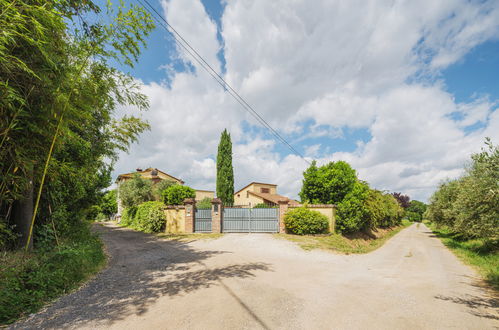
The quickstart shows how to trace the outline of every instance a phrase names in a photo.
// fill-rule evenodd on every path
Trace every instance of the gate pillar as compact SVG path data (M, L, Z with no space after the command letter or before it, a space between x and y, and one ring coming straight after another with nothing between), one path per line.
M223 213L223 207L222 200L218 198L214 198L211 203L212 203L211 213L212 223L212 233L221 233L222 229Z
M279 215L278 213L279 221L279 233L285 233L285 230L284 217L288 209L289 205L289 199L285 198L287 199L282 199L278 201L279 209Z
M193 233L194 231L195 215L195 199L193 198L188 198L184 200L185 208L185 232L188 233Z

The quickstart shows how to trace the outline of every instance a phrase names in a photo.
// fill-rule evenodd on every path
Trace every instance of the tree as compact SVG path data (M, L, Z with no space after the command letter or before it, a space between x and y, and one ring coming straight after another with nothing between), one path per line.
M497 241L499 237L499 146L494 146L489 138L485 140L486 147L479 153L472 155L472 161L461 178L442 184L432 196L426 214L427 218L440 226L446 226L453 232L467 238L483 238Z
M410 205L410 197L399 192L396 192L392 193L393 197L395 197L395 198L404 209L407 209Z
M195 190L190 187L182 185L172 185L163 191L162 195L164 204L169 205L183 205L185 199L190 198L195 198Z
M424 203L416 200L411 200L409 206L406 210L406 216L409 220L414 221L420 222L423 218L423 214L424 214L428 206Z
M343 161L331 162L318 168L314 160L311 165L303 174L304 176L302 188L300 195L302 201L317 204L336 204L341 202L349 192L351 192L357 180L356 172L348 163Z
M134 206L137 206L142 203L153 200L152 185L153 185L151 180L143 178L138 174L136 172L132 178L127 180L119 185L119 197L123 206L126 208Z
M153 183L153 188L152 192L153 196L156 201L161 201L162 199L162 192L171 186L177 184L175 181L167 180L162 180L158 182L154 184Z
M117 213L117 192L115 188L114 190L107 191L102 198L102 201L100 205L101 212L109 218L110 217Z
M221 135L220 142L218 146L217 161L217 176L216 189L217 197L221 199L224 205L233 205L234 201L234 176L232 162L232 144L230 135L225 128Z
M113 61L131 66L138 57L145 38L154 26L148 14L141 7L133 5L129 8L108 6L107 12L113 23L93 22L101 9L91 1L22 0L12 1L0 0L0 24L2 31L0 38L0 152L0 220L8 224L15 222L20 224L23 243L29 242L26 227L31 234L35 217L30 214L38 215L36 224L43 226L52 222L58 230L68 230L82 219L89 208L96 204L99 192L110 184L110 172L119 150L126 151L128 147L148 125L135 116L118 117L114 112L118 105L131 105L143 110L148 107L147 100L132 77L117 70L110 65Z

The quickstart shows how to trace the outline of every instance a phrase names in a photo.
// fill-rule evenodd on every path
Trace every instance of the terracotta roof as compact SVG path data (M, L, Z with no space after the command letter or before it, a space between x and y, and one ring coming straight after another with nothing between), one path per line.
M249 191L250 194L254 195L263 199L271 202L275 204L278 204L279 201L285 200L289 200L289 204L291 205L300 204L296 201L288 198L288 197L277 194L264 193L260 193L254 192Z
M147 169L140 171L139 171L128 173L118 175L117 181L118 181L122 178L132 178L133 176L134 175L140 173L150 172L156 168L147 168ZM180 182L184 185L184 181L173 176L169 174L158 169L156 169L159 173L160 172L165 175L171 177L171 178Z
M272 186L277 187L277 185L276 184L272 184L259 182L252 182L242 188L233 194L236 194L240 192L246 188L253 184L258 184Z

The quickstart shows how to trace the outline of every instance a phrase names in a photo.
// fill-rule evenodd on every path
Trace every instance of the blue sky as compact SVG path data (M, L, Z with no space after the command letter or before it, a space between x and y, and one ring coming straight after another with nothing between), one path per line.
M370 182L376 188L407 193L425 201L438 183L445 179L458 176L470 154L479 150L485 136L494 135L499 97L499 30L494 18L499 17L497 3L484 1L476 4L459 4L443 2L438 6L426 6L430 13L421 17L413 17L414 7L424 3L388 8L380 4L373 15L358 13L354 5L339 9L333 2L325 1L310 9L305 3L231 2L188 0L150 1L168 20L269 122L309 160L317 158L320 163L341 159L349 161L358 171L360 177ZM116 172L129 170L131 159L138 166L154 166L183 179L197 188L213 189L216 145L221 129L227 127L233 134L236 163L236 186L243 186L249 181L269 181L279 184L283 193L296 197L300 187L301 173L307 165L278 142L241 109L219 85L178 49L170 35L158 25L148 40L148 45L134 69L121 68L144 83L144 91L151 99L151 112L143 116L152 123L152 129L118 162ZM181 139L176 132L185 118L195 127ZM352 18L364 24L351 25ZM417 173L408 178L404 173Z

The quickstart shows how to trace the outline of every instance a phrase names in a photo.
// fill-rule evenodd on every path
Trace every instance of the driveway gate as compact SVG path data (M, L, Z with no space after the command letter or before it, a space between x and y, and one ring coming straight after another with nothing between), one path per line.
M196 232L212 232L212 226L211 209L196 209L195 213L194 230Z
M222 232L267 232L274 233L278 232L279 227L278 220L278 216L279 208L224 208L224 211L222 227Z

